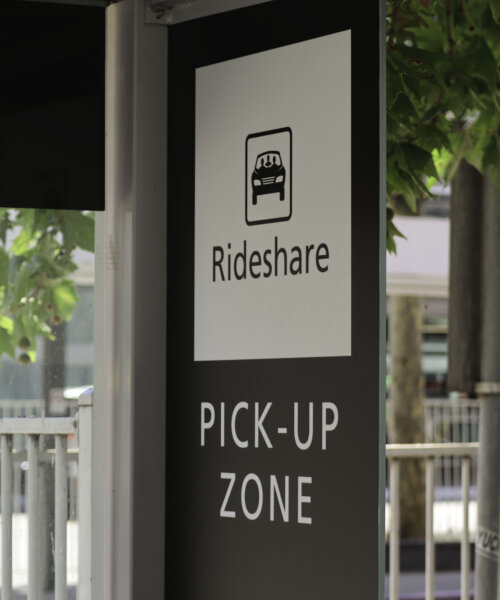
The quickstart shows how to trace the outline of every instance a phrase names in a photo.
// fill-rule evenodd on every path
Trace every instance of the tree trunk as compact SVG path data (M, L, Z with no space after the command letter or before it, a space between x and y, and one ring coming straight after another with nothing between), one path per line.
M498 556L499 534L500 466L500 195L495 189L495 184L487 174L483 183L482 260L481 278L482 300L481 352L480 382L477 389L481 404L479 437L480 441L478 485L478 532L476 542L476 600L489 600L497 598Z
M421 323L422 315L420 298L399 296L393 296L390 301L390 331L389 335L391 354L391 371L392 379L390 399L390 420L389 425L390 439L391 443L423 443L423 413L421 351ZM411 539L423 538L425 534L425 507L424 466L422 460L406 460L401 462L400 482L401 514L400 526L402 538Z
M479 380L480 351L480 275L481 253L481 203L482 175L463 159L451 184L450 235L449 325L448 338L448 389L451 393L455 391L469 396L473 395L475 383Z
M415 297L394 296L390 298L389 330L389 342L391 358L391 371L392 381L390 395L389 435L391 443L420 443L424 441L423 388L423 381L421 361L421 335L422 313L421 298ZM423 460L403 460L400 469L400 531L403 539L420 539L425 537L425 475ZM402 196L393 196L390 201L396 215L409 216L417 216L421 211L421 201L417 205L417 214L411 211Z

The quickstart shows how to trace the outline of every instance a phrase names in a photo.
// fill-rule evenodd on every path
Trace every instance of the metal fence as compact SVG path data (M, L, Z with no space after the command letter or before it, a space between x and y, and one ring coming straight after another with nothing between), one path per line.
M424 421L423 426L425 443L464 443L479 442L479 423L480 403L476 400L456 398L424 399ZM461 461L459 457L453 456L443 456L436 459L435 464L435 479L436 487L441 495L445 495L451 499L456 497L461 484ZM477 457L473 457L471 463L471 492L475 497L477 484L477 472L478 468ZM386 404L390 412L390 399Z
M425 415L424 418L425 442L430 443L460 443L477 442L479 438L479 409L480 405L477 400L461 399L425 399L424 404Z
M12 438L13 466L13 513L26 513L25 497L25 491L27 487L27 436L15 434ZM0 399L0 419L13 418L45 418L45 401L36 399ZM69 473L68 487L69 501L69 519L75 519L77 507L77 460L74 456L68 465ZM78 401L73 399L65 400L67 408L67 414L75 414L78 406ZM71 451L76 442L70 440L70 458L72 457Z
M26 436L27 445L28 478L27 485L29 529L28 550L28 598L38 600L41 591L40 552L41 521L43 517L40 510L40 469L42 462L48 458L48 453L41 450L40 436L54 436L55 442L55 523L54 546L55 576L55 600L67 600L66 567L67 550L66 541L67 511L67 436L76 434L76 421L70 418L7 418L0 421L1 473L2 540L2 597L9 600L12 596L12 534L13 500L13 435Z
M16 400L8 399L0 400L0 418L38 417L44 416L45 404L43 400L23 399Z
M477 442L479 438L479 410L480 404L477 400L457 399L429 399L425 400L424 426L425 430L425 443L464 443ZM445 456L436 460L436 486L449 491L452 488L459 488L461 479L461 459L455 456ZM478 467L477 457L473 457L471 464L471 478L472 494L476 493Z
M71 482L75 481L75 471L72 467L78 463L78 492L77 496L79 528L78 545L78 600L90 600L90 560L91 472L92 464L91 443L92 393L81 397L76 417L54 417L50 418L27 416L0 418L1 478L0 483L1 521L1 584L2 600L13 600L12 570L13 566L13 524L14 511L27 509L28 529L28 565L27 588L29 600L41 600L42 595L41 568L41 536L42 524L46 516L41 509L44 492L41 473L44 465L50 463L54 468L54 506L46 508L54 513L53 549L54 559L54 600L67 600L67 532L69 511L71 506ZM16 478L22 470L25 474L27 484L16 490ZM19 506L16 497L22 492L28 501ZM14 440L23 441L16 448ZM68 448L68 439L72 441L72 448ZM53 440L49 448L46 441Z
M477 457L479 443L437 444L430 444L391 444L386 446L386 454L389 464L390 530L389 576L389 600L399 600L400 545L400 464L402 460L413 458L421 458L425 460L426 495L425 510L425 596L426 600L434 600L435 564L434 508L436 483L436 462L446 458L453 458L460 462L461 480L462 523L461 530L461 600L470 600L470 546L469 513L471 478L471 461Z

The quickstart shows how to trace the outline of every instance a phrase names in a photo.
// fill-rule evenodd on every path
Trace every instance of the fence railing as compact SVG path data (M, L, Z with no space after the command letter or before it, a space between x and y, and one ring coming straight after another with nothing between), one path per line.
M91 479L92 458L91 451L91 425L92 393L80 397L78 413L75 417L36 417L0 418L0 438L1 468L0 491L1 515L1 588L2 600L12 600L13 596L13 514L16 504L15 474L20 472L20 466L23 462L26 478L28 533L28 559L27 588L29 600L42 600L41 547L42 522L48 515L41 512L43 489L42 468L49 462L54 468L54 507L47 507L54 515L53 547L54 565L54 600L68 600L67 577L67 542L68 508L71 504L68 483L72 479L69 475L69 464L78 461L78 518L79 522L78 561L78 600L90 600L90 557ZM22 440L21 449L14 447L14 438ZM68 438L75 441L75 447L68 449ZM45 441L49 439L53 440L49 449Z
M424 403L424 426L426 443L464 443L477 442L479 438L479 423L480 403L476 400L453 398L451 399L426 399ZM444 456L436 460L435 474L437 487L449 489L460 487L461 475L461 462L459 457L453 456ZM471 486L475 490L477 483L477 457L473 457L471 461Z
M0 402L0 418L30 417L35 416L44 416L45 404L43 400L29 399L2 399Z
M435 574L434 500L436 483L435 472L435 462L444 458L457 458L461 463L462 528L461 537L461 600L470 600L470 557L469 516L471 460L477 456L479 447L478 443L440 444L390 444L385 447L389 466L390 521L389 558L389 600L399 600L400 550L400 464L402 460L413 458L425 459L425 478L426 484L425 507L425 600L434 600Z
M425 399L424 404L424 417L425 443L458 443L477 442L479 434L479 421L480 403L476 400L455 398L451 399Z
M479 426L480 404L477 400L473 400L457 398L429 398L424 400L424 412L423 419L424 443L470 443L479 441ZM453 495L453 489L460 489L461 473L461 460L455 456L443 456L435 460L435 479L436 487L446 491L447 495ZM477 485L477 457L473 457L471 461L471 480L472 492L474 495ZM390 412L390 399L387 404Z
M77 434L77 425L74 418L9 418L0 420L1 476L2 540L2 597L6 600L12 599L12 539L13 495L13 453L12 440L14 435L26 435L27 443L28 475L27 479L29 532L28 543L28 597L32 600L38 600L41 596L40 546L42 519L40 508L40 466L47 453L42 450L40 442L41 436L53 436L55 441L54 455L55 491L54 555L55 577L55 600L67 600L66 566L67 554L66 534L67 522L67 436Z

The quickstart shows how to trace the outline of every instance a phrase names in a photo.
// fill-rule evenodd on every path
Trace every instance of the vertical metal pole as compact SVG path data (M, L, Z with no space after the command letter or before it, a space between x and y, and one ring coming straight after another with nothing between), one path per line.
M69 514L68 516L69 520L75 520L77 512L77 475L76 478L73 472L73 468L74 464L70 464L69 490Z
M463 457L461 471L462 496L463 510L463 521L461 545L461 600L469 600L470 596L470 552L469 529L469 511L470 489L470 457Z
M480 410L479 455L477 517L477 529L475 549L475 597L479 600L489 600L496 599L499 587L497 582L498 570L499 512L500 484L500 475L498 466L500 461L500 437L498 433L500 429L500 396L485 393L486 391L482 385L479 398Z
M386 336L387 301L386 292L386 250L384 241L386 236L386 121L386 25L385 0L379 0L379 136L379 209L380 213L379 220L380 233L379 250L379 283L380 289L379 302L379 434L379 573L378 600L383 600L385 596L385 496L386 486L386 450L385 446L386 432L386 360L387 353Z
M78 422L79 456L78 512L79 526L79 577L78 600L92 600L91 577L92 535L92 413L93 393L90 391L83 394L79 399Z
M12 600L12 522L13 500L13 474L12 451L12 436L8 435L1 435L1 506L2 528L2 573L1 584L2 600Z
M460 442L460 428L459 409L457 405L459 400L457 399L451 402L453 402L451 410L452 425L451 426L451 442ZM452 465L451 474L452 485L453 487L457 486L459 470L459 465L460 461L459 457L454 456L451 460Z
M481 203L473 202L482 206L481 255L481 303L480 310L475 310L481 315L480 345L481 349L480 374L481 381L475 386L480 400L480 432L478 498L478 537L476 543L476 564L475 591L477 600L489 600L497 598L500 590L497 581L499 575L498 562L500 475L500 439L498 433L500 426L500 267L500 194L488 171L483 178Z
M39 477L39 435L28 435L28 529L28 600L40 600L41 596L40 555L40 510Z
M463 159L459 165L451 184L450 221L450 236L452 251L450 256L449 287L448 374L448 387L450 391L465 392L469 396L474 390L474 385L478 378L480 362L479 355L481 322L480 297L480 281L481 243L481 207L480 198L482 181L480 173Z
M398 459L390 459L390 508L391 512L390 517L390 555L389 562L390 566L389 571L389 600L399 600L399 581L400 559L400 552L399 548L400 542L400 517L399 513L400 507L400 464Z
M93 449L99 460L94 462L93 474L92 533L92 599L128 600L143 596L163 598L165 573L165 529L166 309L166 241L167 57L167 27L145 24L143 1L124 0L108 5L106 18L106 212L96 215L95 364L95 417L93 421ZM151 410L145 410L141 399L146 396L154 398ZM146 486L152 494L143 494Z
M435 578L435 552L433 527L434 521L433 515L434 501L435 471L434 458L426 458L426 519L425 565L425 600L434 600Z
M453 457L447 456L442 458L445 466L444 473L444 485L447 489L452 487L452 479ZM446 414L446 419L443 421L446 425L446 441L452 441L453 431L453 418L452 409L449 405L445 410Z
M13 513L22 513L21 493L21 489L22 473L19 461L13 462L13 478L14 476L13 492L14 496L13 500Z
M67 600L67 500L68 496L67 491L67 465L66 458L67 440L65 436L55 436L55 448L56 452L55 463L55 600Z

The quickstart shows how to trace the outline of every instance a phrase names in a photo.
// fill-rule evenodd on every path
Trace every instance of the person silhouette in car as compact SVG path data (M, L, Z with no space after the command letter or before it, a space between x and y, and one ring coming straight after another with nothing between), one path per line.
M275 193L279 193L279 198L282 202L285 197L285 185L286 171L282 163L281 156L278 151L273 150L261 153L256 158L254 170L251 177L252 187L252 204L256 205L259 196Z

